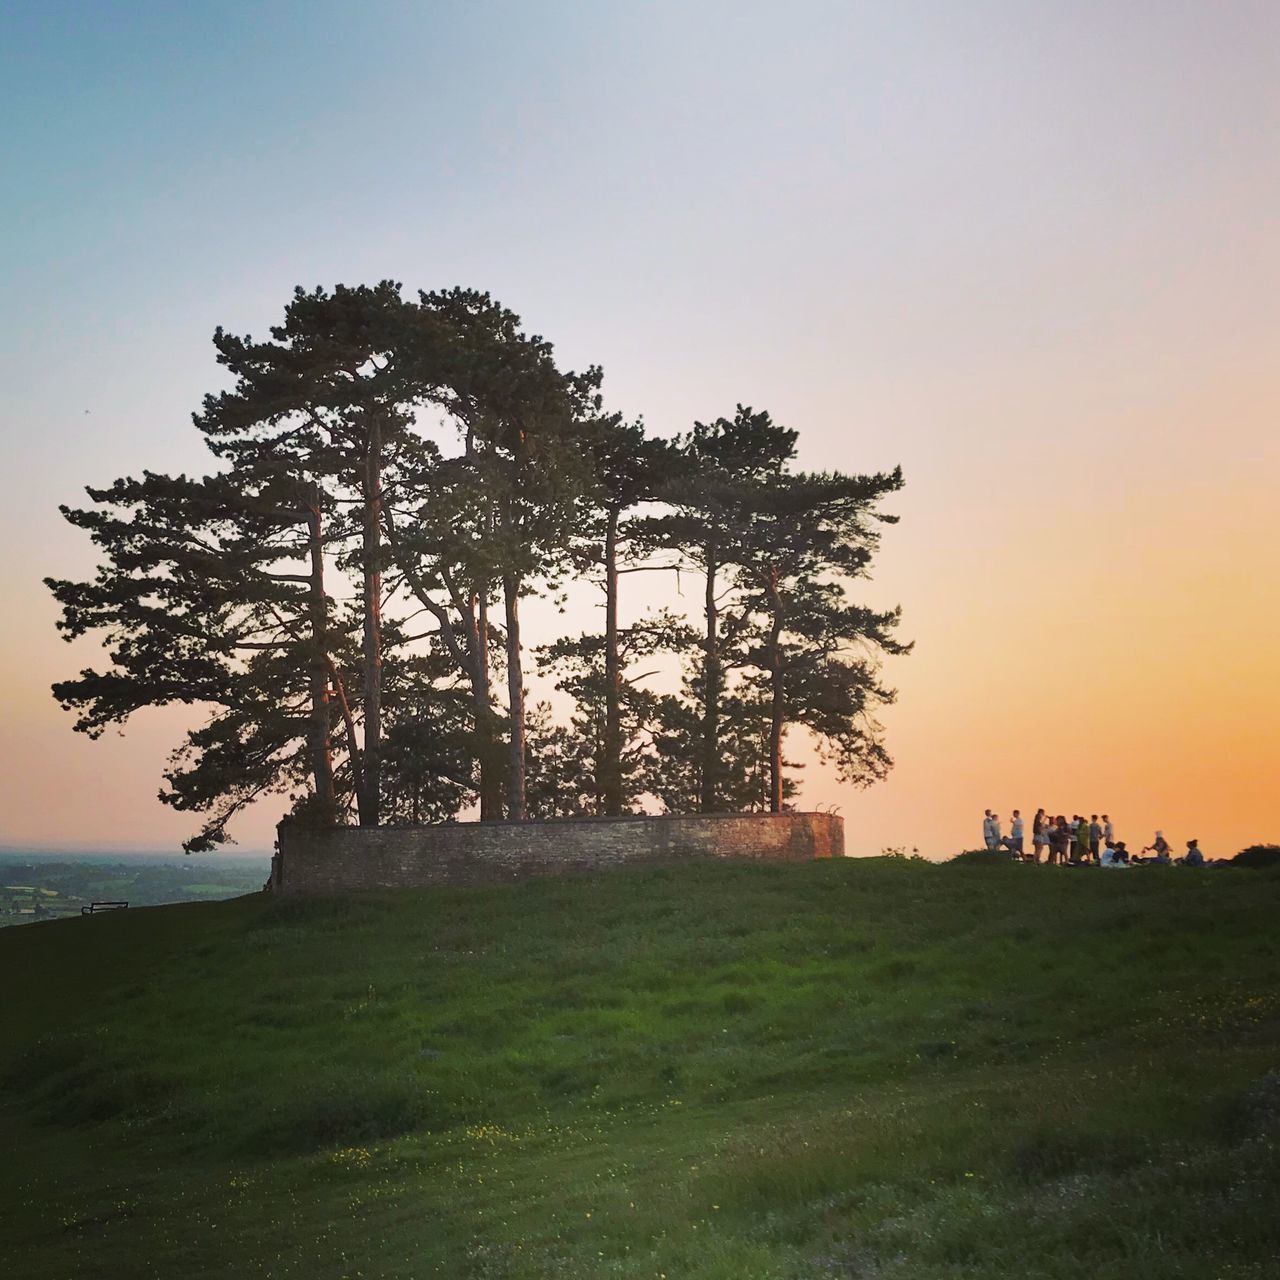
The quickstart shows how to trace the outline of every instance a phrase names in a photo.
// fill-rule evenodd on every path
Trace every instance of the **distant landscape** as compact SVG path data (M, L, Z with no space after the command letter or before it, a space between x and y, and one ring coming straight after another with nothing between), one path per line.
M0 852L0 927L79 915L82 908L95 902L126 901L133 907L233 898L260 890L269 871L269 857L188 857L165 854Z

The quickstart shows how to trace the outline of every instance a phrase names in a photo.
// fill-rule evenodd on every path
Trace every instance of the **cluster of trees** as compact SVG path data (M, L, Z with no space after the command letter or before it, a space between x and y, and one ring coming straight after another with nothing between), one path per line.
M789 728L803 725L846 782L868 784L890 768L875 710L893 697L878 676L881 655L906 652L894 635L899 615L852 604L848 589L867 570L887 516L879 503L902 484L901 474L848 475L795 469L796 433L747 408L667 441L602 408L600 369L560 370L550 345L485 293L458 289L407 297L397 283L296 292L267 341L217 332L213 341L230 389L206 397L193 422L218 465L203 479L147 473L88 490L89 504L62 514L91 535L103 558L92 581L50 580L65 639L97 633L110 661L53 687L81 731L95 737L143 707L180 703L210 712L172 754L160 799L202 819L189 852L225 842L230 819L262 794L289 793L295 820L321 824L444 821L474 805L484 820L634 812L653 802L678 812L784 807L795 781L783 749ZM603 627L537 648L537 664L573 702L567 717L528 699L520 607L534 594L559 593L571 579L589 579L603 590ZM699 576L705 588L693 616L661 609L623 626L619 599L628 574L681 571Z

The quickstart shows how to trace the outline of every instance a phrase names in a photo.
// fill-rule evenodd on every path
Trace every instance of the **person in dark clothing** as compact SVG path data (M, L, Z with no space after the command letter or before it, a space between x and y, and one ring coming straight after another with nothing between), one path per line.
M1059 865L1067 862L1072 839L1071 829L1064 815L1058 815L1053 825L1050 829L1050 844L1052 860Z

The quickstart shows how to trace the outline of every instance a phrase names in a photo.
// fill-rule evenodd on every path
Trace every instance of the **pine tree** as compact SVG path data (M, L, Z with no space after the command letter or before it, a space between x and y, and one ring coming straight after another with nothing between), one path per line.
M384 520L393 561L393 584L401 584L416 604L434 621L433 642L448 656L465 683L470 751L475 761L481 820L494 820L503 817L506 770L504 723L494 699L491 676L493 652L503 637L490 626L490 606L498 569L489 537L489 505L470 457L447 458L425 444L400 466L394 491L384 507Z
M727 681L748 618L737 599L734 575L754 494L760 486L781 474L794 455L796 432L774 424L769 414L738 405L733 418L695 424L691 432L676 441L680 462L678 473L662 490L661 499L672 509L668 515L642 522L643 535L654 546L675 551L703 580L702 634L691 695L698 706L697 741L698 811L717 812L726 804L727 763L722 742Z
M92 581L46 580L63 611L58 627L66 640L100 632L109 648L109 670L86 669L53 687L60 704L77 713L76 729L95 738L144 707L177 704L213 708L209 723L190 732L170 762L160 799L178 809L210 815L187 847L195 851L225 841L227 821L260 794L286 789L312 777L311 817L331 822L338 803L334 780L328 679L345 639L331 621L323 574L322 495L293 477L255 473L194 479L147 474L140 480L125 478L104 489L88 489L91 507L61 510L70 522L88 531L105 558Z
M894 696L879 678L880 657L909 650L894 637L899 614L863 608L850 595L878 547L882 500L902 485L900 472L869 476L792 473L796 433L745 406L666 445L600 408L600 371L561 372L547 343L486 294L457 289L405 300L397 284L296 292L267 341L216 333L217 358L233 377L230 390L206 398L194 422L224 471L201 480L148 474L89 491L90 505L63 513L98 543L104 562L91 582L51 580L65 638L104 635L110 663L54 686L80 731L96 736L145 707L177 703L209 709L209 721L189 732L167 766L164 802L204 817L192 850L226 841L229 820L260 794L291 792L295 821L341 822L354 802L360 823L446 821L478 797L482 818L633 812L652 796L671 810L781 809L795 790L794 765L783 756L789 728L805 727L843 780L862 786L891 767L874 713ZM526 702L520 604L578 572L604 589L604 629L542 646L538 657L575 705L567 723ZM628 573L690 568L704 580L697 628L665 611L622 626L619 581ZM648 684L674 652L685 658L681 690L662 694ZM506 702L492 688L494 659L505 662ZM357 599L335 605L332 582L355 584Z
M688 472L663 492L675 513L649 523L654 538L679 552L704 577L703 635L682 694L661 701L662 731L656 739L660 763L652 789L669 805L690 802L688 789L696 778L698 808L705 812L725 807L763 807L779 812L795 788L782 750L788 725L802 724L814 733L823 756L835 762L840 779L860 786L884 776L891 765L874 712L894 696L879 680L879 656L909 651L893 637L899 612L877 612L850 603L847 592L866 571L878 543L878 526L894 519L878 510L882 499L902 486L901 471L869 476L791 473L796 433L741 405L733 419L698 425L680 443Z
M596 761L597 813L619 816L626 805L623 758L625 739L623 701L629 694L634 703L639 693L624 676L628 655L649 657L674 636L670 619L649 620L625 632L619 624L620 580L623 575L671 567L650 562L646 520L626 520L626 512L653 501L674 476L678 452L669 444L646 435L642 422L627 423L615 414L587 423L583 441L590 457L595 483L594 502L574 548L578 568L598 575L604 594L605 621L598 652L602 660L602 724L594 755ZM582 659L594 648L586 635L578 647ZM570 649L563 649L559 657L569 657Z
M385 281L374 287L296 290L280 326L273 327L268 342L233 336L219 329L214 339L219 361L235 378L232 390L207 397L195 421L215 455L240 468L262 466L272 459L333 492L335 501L356 512L349 542L338 559L339 566L356 574L361 585L361 715L364 735L359 758L358 808L361 825L378 825L381 785L382 694L383 514L385 475L401 448L413 448L413 405L424 397L425 364L398 358L406 336L406 310L397 283Z
M902 487L901 470L888 473L850 476L836 473L784 474L773 478L753 493L749 517L740 523L736 574L752 621L747 662L758 672L769 709L769 808L779 813L784 801L783 739L788 725L798 722L811 730L845 782L861 785L884 777L892 763L883 746L874 711L894 697L878 678L879 654L904 654L911 648L894 638L901 611L876 612L849 602L848 594L858 578L865 576L879 542L879 525L897 520L879 510L881 499Z
M468 584L478 597L477 612L488 604L491 578L502 598L507 684L507 818L516 822L526 818L526 703L519 604L539 581L554 583L567 569L569 548L592 487L590 461L582 450L582 425L598 415L600 371L594 367L581 374L561 372L554 363L551 345L537 335L525 335L518 317L482 292L459 289L420 295L420 306L447 327L452 339L441 360L439 404L461 428L465 445L460 459L434 476L442 482L421 495L425 508L442 502L445 510L471 510L474 518L465 532L479 548L470 558L479 562L481 580ZM487 656L487 642L477 635L475 652Z

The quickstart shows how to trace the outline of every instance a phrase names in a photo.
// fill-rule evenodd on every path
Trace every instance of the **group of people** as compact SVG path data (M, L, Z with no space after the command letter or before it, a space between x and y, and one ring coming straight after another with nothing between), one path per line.
M1103 867L1120 868L1148 863L1170 865L1174 863L1194 867L1208 865L1196 839L1188 840L1185 854L1175 860L1162 831L1156 831L1153 842L1134 855L1129 852L1125 841L1116 839L1113 824L1108 814L1085 816L1076 813L1069 821L1064 815L1051 816L1041 807L1032 821L1032 844L1030 853L1025 847L1025 825L1019 809L1013 810L1009 837L1004 836L1000 816L989 809L984 811L983 834L985 847L989 850L1006 849L1015 859L1061 865L1095 864Z

